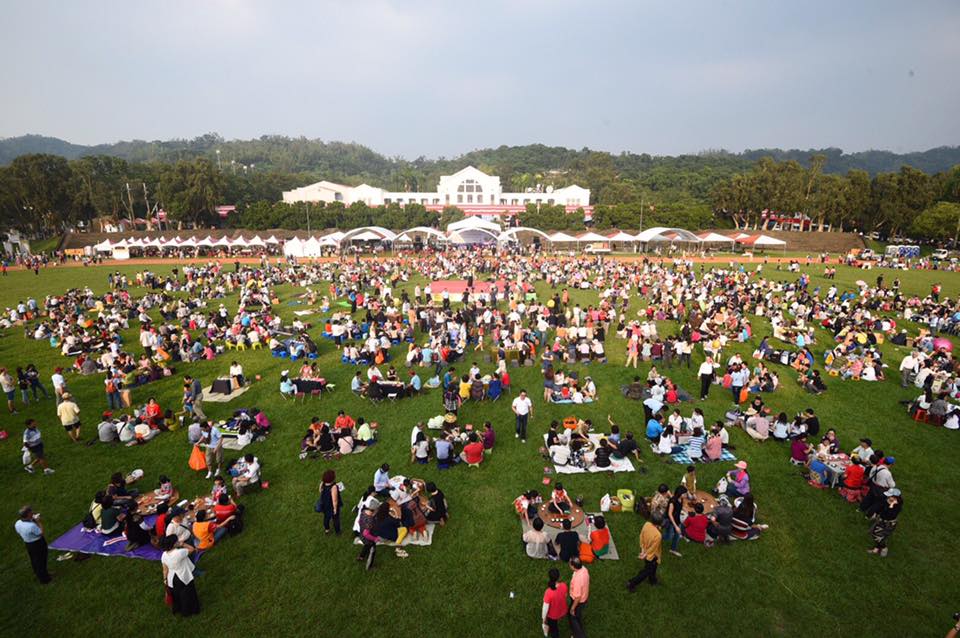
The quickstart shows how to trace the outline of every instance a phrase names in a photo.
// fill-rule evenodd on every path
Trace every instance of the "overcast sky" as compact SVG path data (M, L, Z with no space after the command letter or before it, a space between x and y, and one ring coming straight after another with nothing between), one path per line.
M473 2L401 0L237 0L95 1L0 0L0 137L37 133L86 144L132 139L165 139L217 132L229 139L275 134L360 142L388 155L450 157L477 148L538 142L577 148L675 154L711 149L840 147L848 151L882 148L902 152L960 143L960 1L733 1L477 0Z

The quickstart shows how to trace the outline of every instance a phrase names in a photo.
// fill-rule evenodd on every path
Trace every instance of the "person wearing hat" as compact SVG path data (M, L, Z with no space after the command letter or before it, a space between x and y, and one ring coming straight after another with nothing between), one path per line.
M885 498L877 514L877 518L871 527L870 533L875 545L868 553L886 557L888 552L887 544L889 539L896 529L899 514L902 509L903 502L901 491L897 488L893 487L882 492Z
M44 536L44 531L39 512L35 514L30 505L25 505L19 511L19 517L14 526L16 531L24 542L32 568L40 584L48 584L51 580L51 575L47 569L48 546Z
M97 428L98 438L100 442L109 443L113 443L118 441L118 432L116 424L112 421L112 412L108 410L102 413L102 419Z
M734 470L727 472L728 484L726 492L727 496L735 498L749 494L751 490L749 476L747 472L748 465L746 461L741 460L736 463Z
M760 413L751 406L747 411L748 418L746 420L744 426L745 432L755 440L762 442L769 438L770 432L770 425L769 420L764 414Z
M851 451L851 457L855 456L859 458L862 464L866 465L870 464L870 460L874 453L872 446L872 440L865 437L858 440L860 444Z
M66 432L74 442L80 442L80 429L81 425L80 418L80 409L69 392L64 392L62 396L62 400L57 408L57 414Z

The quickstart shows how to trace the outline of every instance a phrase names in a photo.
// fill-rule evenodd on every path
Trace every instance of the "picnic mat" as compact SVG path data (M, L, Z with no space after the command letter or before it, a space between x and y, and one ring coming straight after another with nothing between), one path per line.
M688 456L688 445L683 445L680 452L670 455L671 461L674 463L688 465L692 463L692 459ZM720 459L722 461L732 461L737 460L737 457L730 452L727 448L723 448Z
M607 554L599 558L599 560L619 560L619 555L615 544L612 530L610 527L611 515L602 513L607 523L607 529L610 530L610 539L609 550ZM557 535L563 530L555 528L549 525L545 525L543 530L550 541L555 541ZM586 521L580 525L571 529L579 534L582 542L589 542L589 538L584 538L584 534L587 534L587 528ZM520 518L522 533L524 533L532 528ZM593 516L599 516L601 513L588 513Z
M313 310L298 310L293 313L297 316L307 316L313 314Z
M211 390L213 386L203 389L203 402L226 403L240 396L250 389L250 384L241 387L228 394L214 393Z
M150 545L141 546L130 552L124 551L128 541L124 535L110 536L105 536L93 530L86 530L81 523L69 530L50 544L50 548L55 550L107 556L116 556L156 561L161 559L162 551ZM157 515L151 515L144 518L145 522L152 526ZM198 557L200 552L195 553Z
M426 529L426 539L422 535L414 540L409 533L400 545L401 546L415 545L420 546L428 546L432 544L432 540L436 523L428 522ZM378 545L397 546L396 543L388 542L379 542ZM362 540L358 537L354 539L354 544L358 545L362 544Z
M248 444L240 445L237 438L230 438L224 437L223 440L222 447L226 449L235 450L241 450L245 448Z
M588 469L568 465L560 466L554 465L555 473L562 474L596 473L609 472L633 472L635 469L631 461L627 458L621 459L611 458L611 465L606 468L599 468L593 465ZM598 445L603 435L592 433L588 435L592 443ZM546 446L547 435L545 433L543 439Z

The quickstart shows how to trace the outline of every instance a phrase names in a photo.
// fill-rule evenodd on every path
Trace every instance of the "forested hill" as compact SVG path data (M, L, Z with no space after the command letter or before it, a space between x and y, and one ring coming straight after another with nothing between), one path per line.
M388 158L360 144L266 135L252 140L225 140L217 134L207 134L196 138L161 141L136 140L90 146L73 144L57 138L29 135L0 140L0 165L9 164L16 156L34 153L59 155L69 159L94 155L107 155L135 162L171 162L198 157L214 157L217 149L221 150L221 160L286 173L307 173L332 177L345 176L381 182L405 168L433 177L469 164L507 169L511 173L538 173L575 168L582 165L594 152L587 148L578 150L541 145L507 146L471 151L457 158L403 160L399 158ZM888 151L869 151L846 153L836 148L800 150L758 149L736 153L708 151L693 155L671 157L623 152L609 155L615 168L626 173L675 168L699 169L711 166L724 173L745 170L761 157L770 156L779 161L794 159L806 166L812 155L826 155L825 172L843 174L852 169L862 169L873 175L884 172L896 172L905 164L931 174L947 170L960 163L960 146L944 146L921 152L899 154Z

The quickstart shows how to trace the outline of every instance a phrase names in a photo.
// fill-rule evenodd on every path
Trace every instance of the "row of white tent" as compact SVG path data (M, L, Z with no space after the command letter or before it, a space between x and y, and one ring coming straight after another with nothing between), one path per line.
M99 252L107 252L117 249L144 248L173 248L220 247L227 248L242 247L265 247L269 245L278 245L283 242L274 236L263 239L258 234L249 239L239 236L234 238L222 237L215 239L208 235L204 238L188 237L182 239L178 236L170 239L162 238L143 238L121 239L117 241L105 240L95 245L94 249Z

